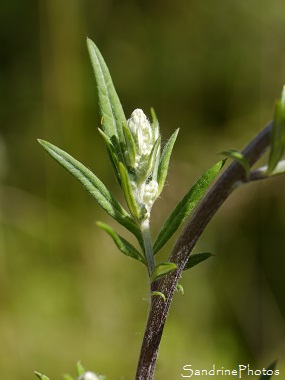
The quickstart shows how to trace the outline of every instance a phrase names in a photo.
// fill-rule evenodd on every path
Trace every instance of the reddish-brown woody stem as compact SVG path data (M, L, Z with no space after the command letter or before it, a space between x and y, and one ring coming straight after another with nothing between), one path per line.
M237 186L240 183L248 182L243 167L234 161L212 187L202 201L197 207L195 212L179 237L169 257L169 261L173 262L178 266L177 270L163 278L159 281L157 290L163 293L167 299L165 303L161 297L152 297L149 313L139 359L135 380L152 380L154 375L155 366L162 334L169 309L180 277L184 267L197 241L209 222L223 203ZM264 154L270 143L270 135L272 127L271 121L247 146L242 153L251 166Z

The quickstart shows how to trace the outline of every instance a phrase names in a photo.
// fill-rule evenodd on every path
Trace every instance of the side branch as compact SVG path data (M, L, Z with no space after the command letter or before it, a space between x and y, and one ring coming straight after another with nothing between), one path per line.
M164 326L172 299L184 267L197 241L209 222L234 189L241 183L248 182L244 170L240 164L233 162L227 169L210 190L198 207L178 239L169 257L169 261L173 262L179 267L176 271L161 279L158 285L158 290L166 296L166 302L163 301L161 297L152 297L151 305L140 355L136 376L135 380L152 380L153 378L158 351ZM270 135L273 123L271 121L247 146L242 153L251 166L264 154L270 143Z

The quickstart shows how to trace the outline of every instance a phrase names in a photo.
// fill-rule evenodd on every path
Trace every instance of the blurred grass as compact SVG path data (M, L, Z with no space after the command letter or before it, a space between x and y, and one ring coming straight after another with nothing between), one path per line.
M240 149L272 117L275 99L279 96L284 80L284 5L282 1L194 0L171 1L49 0L13 1L0 4L1 71L0 76L1 118L0 135L0 377L21 380L33 378L32 370L44 371L54 380L67 371L71 372L79 358L87 368L106 373L112 379L131 379L134 373L148 308L146 274L140 266L117 253L109 238L95 226L95 220L109 220L74 180L50 159L38 146L36 138L44 138L65 149L91 168L119 196L105 151L96 129L99 124L95 86L85 44L86 35L92 38L100 48L108 64L127 115L135 108L155 107L165 140L176 127L181 127L166 187L154 210L153 227L154 232L200 173L218 159L217 152L230 148ZM208 250L216 254L215 258L186 274L182 281L186 296L176 296L164 334L157 369L157 379L170 379L180 376L182 366L187 363L207 367L213 363L229 368L241 363L263 367L279 357L278 369L285 371L284 235L285 223L284 178L277 178L238 190L217 215L202 237L197 250Z

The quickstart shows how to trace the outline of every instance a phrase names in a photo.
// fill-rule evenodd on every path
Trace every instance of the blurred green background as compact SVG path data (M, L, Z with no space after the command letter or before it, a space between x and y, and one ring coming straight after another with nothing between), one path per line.
M66 150L92 169L121 200L102 141L98 134L99 119L95 85L86 47L86 35L95 41L106 60L127 116L136 108L155 108L165 141L177 127L182 128L174 150L167 186L153 211L152 224L154 237L168 214L202 172L219 159L218 152L230 148L241 149L272 117L275 100L281 92L285 75L285 9L283 0L184 0L178 1L140 0L50 0L3 1L0 6L1 71L0 82L1 109L0 142L0 371L2 379L25 380L34 378L33 370L41 371L58 380L65 371L73 374L75 362L80 359L86 367L108 375L108 379L133 379L149 303L147 277L143 267L118 253L112 242L94 223L98 219L114 225L121 234L128 235L103 213L77 182L49 157L36 142L37 137L43 138ZM158 361L156 379L179 379L183 364L206 369L213 364L233 369L239 364L248 364L259 369L279 358L278 368L285 373L285 276L284 235L285 227L284 176L237 190L221 209L203 235L195 251L209 251L215 254L214 258L185 274L181 282L186 296L176 295L165 329ZM166 258L174 240L162 253Z

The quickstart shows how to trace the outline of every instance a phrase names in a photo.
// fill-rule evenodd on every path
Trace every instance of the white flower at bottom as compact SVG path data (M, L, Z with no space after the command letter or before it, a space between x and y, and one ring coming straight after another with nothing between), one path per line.
M158 184L156 181L152 180L144 186L143 200L147 207L147 208L151 208L156 198L157 193L158 189Z
M98 376L94 373L90 371L87 371L89 372L86 372L82 375L80 376L78 380L99 380Z
M142 185L138 185L134 182L132 182L132 186L134 194L135 199L140 210L140 212L142 216L142 220L149 219L152 206L157 197L158 187L158 183L154 180L149 181L151 182L140 184Z

